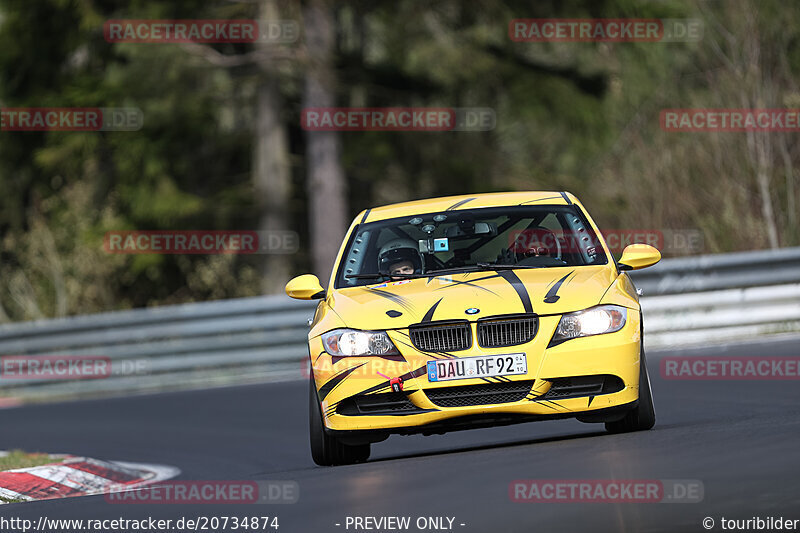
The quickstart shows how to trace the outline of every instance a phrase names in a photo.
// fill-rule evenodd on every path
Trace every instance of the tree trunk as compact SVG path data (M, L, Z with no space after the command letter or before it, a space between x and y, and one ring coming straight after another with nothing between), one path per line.
M774 211L771 193L770 181L771 163L772 158L770 141L767 137L768 133L761 133L758 137L756 148L757 173L756 177L761 198L762 210L762 214L766 227L768 240L770 248L775 249L779 247L778 231Z
M255 149L253 165L253 178L259 201L260 215L259 232L289 230L289 216L288 207L291 191L291 180L289 162L287 133L281 119L282 99L274 77L262 81L257 88ZM268 294L281 292L290 275L290 255L272 253L261 255L262 289Z
M781 154L783 159L786 185L787 209L788 224L787 233L789 246L797 244L798 230L798 220L796 203L795 180L795 172L787 142L787 135L781 134L780 146Z
M279 88L276 74L268 62L259 63L260 77L259 84L256 89L256 114L255 137L253 160L253 179L260 209L259 232L288 230L290 225L289 206L291 191L291 180L287 131L282 119L281 114L284 104ZM272 253L261 256L262 290L268 294L281 292L290 275L290 255ZM278 20L278 11L274 1L262 2L259 12L260 20ZM262 43L255 46L271 46Z
M325 132L307 131L305 135L306 141L306 166L309 203L309 222L313 271L324 280L329 276L342 238L347 228L347 205L344 173L340 160L340 140L337 132ZM331 107L335 105L335 89L336 83L334 71L335 27L332 5L327 0L309 0L303 10L308 61L303 98L303 108L316 107Z

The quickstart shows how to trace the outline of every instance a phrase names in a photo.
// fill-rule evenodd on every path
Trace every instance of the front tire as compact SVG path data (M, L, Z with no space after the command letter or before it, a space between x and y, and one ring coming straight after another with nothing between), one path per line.
M639 397L638 406L626 414L625 417L617 421L604 423L606 430L610 433L624 433L628 432L648 430L654 427L656 419L654 405L643 347L640 362Z
M309 417L310 443L312 458L317 465L322 466L344 465L364 462L370 457L370 444L352 445L343 444L340 440L326 432L322 418L321 407L318 398L313 375L310 380Z

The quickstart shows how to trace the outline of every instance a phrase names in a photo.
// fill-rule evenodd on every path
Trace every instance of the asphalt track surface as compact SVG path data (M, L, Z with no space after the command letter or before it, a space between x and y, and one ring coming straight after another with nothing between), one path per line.
M800 519L800 381L666 381L659 376L659 359L665 355L798 356L800 337L738 345L647 354L658 418L653 431L609 436L600 426L565 420L450 433L443 436L395 436L374 446L369 463L324 469L312 464L307 445L307 383L296 382L24 407L0 411L1 448L63 452L105 459L167 464L179 467L185 480L296 480L300 487L300 502L290 505L123 505L109 503L99 496L0 506L0 516L36 519L41 515L51 518L171 518L207 516L279 516L281 533L345 531L345 516L412 516L412 521L421 516L455 516L454 532L586 532L706 531L700 523L707 516L717 521L712 531L720 531L719 518L779 517ZM697 503L513 503L509 497L509 483L518 479L696 479L704 483L704 501Z

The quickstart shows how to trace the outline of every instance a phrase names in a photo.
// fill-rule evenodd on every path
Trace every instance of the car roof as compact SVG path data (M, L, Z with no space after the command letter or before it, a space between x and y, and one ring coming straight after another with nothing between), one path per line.
M524 205L569 205L577 200L571 193L547 191L520 191L516 192L504 192L451 196L405 202L378 207L367 210L361 215L360 223L376 221L419 214L449 210Z

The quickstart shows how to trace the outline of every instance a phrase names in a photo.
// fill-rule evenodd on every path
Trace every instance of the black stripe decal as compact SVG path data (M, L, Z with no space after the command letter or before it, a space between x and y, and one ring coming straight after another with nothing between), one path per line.
M572 205L572 203L571 201L565 192L561 192L560 194L567 203L568 205Z
M411 379L427 374L427 365L424 366L400 376L401 380L405 381ZM368 394L372 392L379 391L382 389L388 388L388 385L384 384L379 384L362 391L357 394Z
M436 309L443 299L444 298L440 298L426 313L422 319L421 323L431 322Z
M526 399L531 401L541 396L543 394L534 389L532 389L528 394L526 398Z
M318 392L319 400L324 401L325 397L350 374L357 369L366 364L366 362L361 364L344 370L332 378L321 387Z
M469 280L469 281L474 283L475 282L482 281L499 277L503 277L499 273L495 273L490 275L479 278Z
M460 281L452 280L452 281L440 287L433 289L437 291L446 289L451 288L455 286L461 285L465 285L488 292L496 296L496 293L489 289L476 284L471 281L465 280Z
M363 224L366 220L371 211L371 207L370 209L367 209L363 217L362 216L361 224Z
M489 279L500 277L500 273L493 274L478 278L467 280L458 281L451 278L451 283L455 284L466 283L473 283ZM463 275L468 276L474 272L460 272L452 275ZM434 278L446 276L444 273L439 275L435 275L430 279L436 279Z
M544 400L542 401L546 401L559 407L566 410L566 408L560 404L554 401L550 400Z
M550 289L547 293L543 301L546 303L553 303L557 302L561 298L557 294L558 291L567 278L572 275L575 271L573 270L567 274L555 283Z
M400 354L394 355L373 355L369 357L375 357L386 360L400 362L406 362L405 358ZM335 364L344 359L348 359L348 356L331 356L332 365L337 365Z
M532 400L530 401L535 401L540 405L544 406L557 411L557 409L551 406L546 404L543 400Z
M533 309L529 295L524 285L517 275L512 271L502 271L498 272L498 275L510 283L517 293L522 303L526 313L533 313Z
M366 290L374 294L376 294L388 299L404 308L409 311L413 311L413 307L408 299L402 296L398 295L378 289L372 288L366 288Z
M458 202L450 207L446 209L448 211L456 209L461 206L473 200L475 200L475 198L469 198Z
M400 340L395 341L398 342L402 344L411 348L417 349L412 344L406 343L407 342ZM395 342L394 339L393 342Z
M555 196L551 197L541 198L540 199L524 201L517 205L525 205L531 203L562 198L562 196Z
M548 382L544 381L538 384L540 385L536 386L536 384L532 390L539 393L540 395L543 393L538 391L538 388L548 384Z

